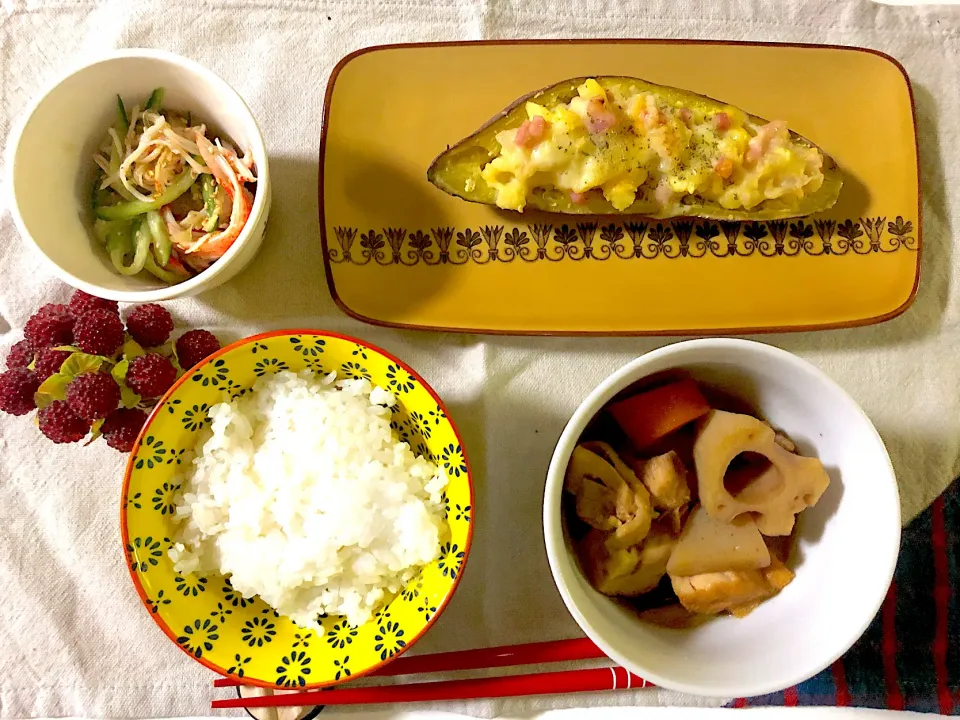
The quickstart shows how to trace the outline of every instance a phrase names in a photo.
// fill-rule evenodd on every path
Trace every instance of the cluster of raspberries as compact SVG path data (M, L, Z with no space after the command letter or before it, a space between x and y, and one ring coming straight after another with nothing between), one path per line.
M74 292L68 304L46 304L30 317L24 328L24 339L14 345L6 358L6 372L0 373L0 411L15 415L26 415L37 409L36 393L45 380L60 372L66 360L76 352L106 358L99 370L81 373L69 380L64 398L53 401L38 411L37 420L41 432L54 443L74 443L86 437L96 422L109 447L129 453L147 418L147 412L177 379L178 371L171 358L162 351L174 329L173 319L167 310L156 304L137 305L128 314L124 325L117 302L98 298L79 290ZM189 369L220 348L218 339L207 330L190 330L179 337L175 344L176 357L180 368ZM120 381L109 370L119 359L128 337L149 351L129 359L126 373ZM136 407L121 407L122 383L141 399Z

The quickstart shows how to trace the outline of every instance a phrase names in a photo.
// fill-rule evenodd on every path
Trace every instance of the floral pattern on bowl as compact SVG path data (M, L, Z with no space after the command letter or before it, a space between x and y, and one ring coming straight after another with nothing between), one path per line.
M162 630L186 653L215 672L264 687L308 688L325 687L370 673L408 649L431 626L452 595L462 574L472 536L474 501L472 483L460 437L437 396L414 371L381 350L356 339L318 331L279 331L248 338L219 351L181 378L158 405L138 439L127 466L121 502L121 530L128 567L143 604ZM207 411L213 404L234 399L248 390L259 377L286 369L367 378L397 395L391 424L401 438L440 466L450 478L445 495L450 538L435 561L424 568L395 599L366 624L355 628L339 617L322 617L323 638L279 615L258 598L243 598L222 575L177 574L167 553L176 534L173 498L178 489L181 460L207 423Z

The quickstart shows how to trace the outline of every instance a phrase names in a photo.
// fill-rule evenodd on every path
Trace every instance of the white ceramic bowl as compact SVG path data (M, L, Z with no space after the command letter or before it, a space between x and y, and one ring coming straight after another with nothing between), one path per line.
M27 113L12 138L9 160L13 216L20 233L37 249L53 272L72 286L101 297L128 302L146 302L191 296L226 282L246 266L256 254L263 238L271 197L268 160L261 133L250 110L238 94L222 79L191 60L166 52L136 49L119 51L80 67L53 84ZM128 109L145 99L156 86L165 88L164 106L188 111L219 132L223 132L241 149L250 149L256 164L258 179L252 213L239 237L225 255L205 271L180 284L168 286L156 280L123 276L117 273L89 230L91 218L89 200L97 169L91 157L115 118L116 95L121 95Z
M682 342L653 351L627 364L600 384L579 406L561 436L548 471L544 503L545 543L552 572L565 604L585 633L616 662L651 682L668 689L717 697L748 697L779 691L809 678L830 665L858 639L879 610L891 580L900 546L900 510L896 479L883 442L865 414L846 392L811 364L781 349L745 340L711 339ZM595 591L582 574L561 517L561 495L567 462L585 426L609 400L639 379L669 369L683 369L693 377L747 401L795 441L801 453L818 456L832 477L831 486L817 505L801 514L798 524L798 542L790 561L797 577L785 590L743 619L719 617L693 630L669 630L642 623L619 603Z

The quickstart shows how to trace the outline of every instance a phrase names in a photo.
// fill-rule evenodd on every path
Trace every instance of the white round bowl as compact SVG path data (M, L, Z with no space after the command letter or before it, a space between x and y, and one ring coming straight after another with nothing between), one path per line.
M149 302L191 296L224 283L245 267L255 257L263 238L271 197L268 160L262 136L252 113L238 94L222 79L193 61L164 51L135 49L119 51L85 65L54 83L29 111L12 137L9 161L13 216L19 231L39 252L53 272L70 285L100 297L127 302ZM120 95L129 109L136 103L143 103L155 87L165 88L164 106L192 112L194 116L231 139L240 150L249 150L255 160L258 178L253 207L247 223L232 247L207 270L175 286L140 277L125 277L116 272L90 231L92 218L89 198L97 170L92 156L115 118L116 96Z
M611 658L639 676L667 689L716 697L748 697L779 691L808 679L831 664L859 638L879 610L893 575L900 543L900 510L896 478L883 442L865 414L845 391L811 364L783 350L755 342L731 339L706 339L681 342L653 351L629 363L602 382L578 407L559 440L548 471L544 502L544 535L550 567L565 604L584 632ZM797 577L787 588L743 619L721 616L693 630L671 630L643 623L619 602L594 591L581 571L560 511L564 476L570 455L586 425L608 401L637 381L657 372L676 369L747 402L795 441L801 454L818 456L831 476L832 484L816 506L803 512L798 519L797 542L789 563Z

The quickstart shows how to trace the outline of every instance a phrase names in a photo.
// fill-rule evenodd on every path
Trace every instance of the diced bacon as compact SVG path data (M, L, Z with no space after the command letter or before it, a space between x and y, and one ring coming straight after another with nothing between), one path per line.
M693 115L691 110L687 108L681 108L678 113L681 119L685 124L689 125L692 119Z
M616 125L617 119L616 115L608 109L603 101L598 99L592 99L587 106L587 118L586 127L591 134L594 134L606 131Z
M529 148L533 147L542 140L545 135L547 127L546 121L543 117L538 115L531 119L525 120L518 129L515 137L515 141L518 146Z
M664 120L663 114L652 93L645 96L646 108L642 114L642 118L644 126L647 130L651 130L661 125Z
M655 194L655 198L662 206L666 206L671 200L673 196L673 190L666 184L660 184L656 189Z
M641 111L639 115L639 120L645 129L650 130L659 126L662 120L662 116L658 108L654 108L652 111L646 110Z
M732 174L734 167L733 161L731 159L721 155L714 163L714 169L717 175L724 179L728 179Z
M725 131L731 127L731 120L729 114L725 112L719 112L713 116L713 123L715 128L719 131Z
M762 143L756 136L749 141L749 147L744 157L745 164L749 166L755 165L762 157L766 149Z
M587 192L579 193L580 192L570 191L569 196L571 201L576 204L585 204L587 200L588 196Z
M746 165L754 165L765 155L770 148L772 143L786 134L787 130L786 122L777 120L767 123L759 128L756 136L750 139L748 147L744 160Z

